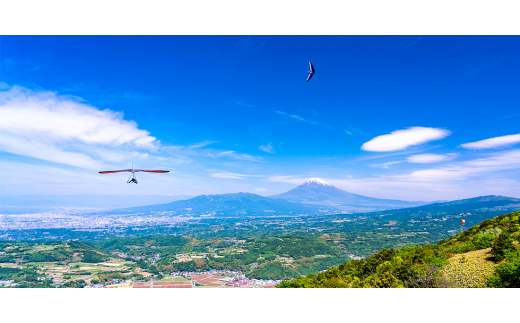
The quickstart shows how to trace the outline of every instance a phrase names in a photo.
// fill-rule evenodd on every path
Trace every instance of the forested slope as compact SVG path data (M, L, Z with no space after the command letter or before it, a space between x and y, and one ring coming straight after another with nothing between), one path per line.
M390 249L384 249L366 259L350 261L320 273L282 282L277 287L287 288L356 287L382 288L387 287L520 287L520 255L518 241L520 236L519 211L487 219L463 232L432 245L406 247L400 250Z

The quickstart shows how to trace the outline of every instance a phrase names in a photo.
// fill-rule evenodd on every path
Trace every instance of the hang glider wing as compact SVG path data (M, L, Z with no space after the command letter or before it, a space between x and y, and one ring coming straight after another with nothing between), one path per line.
M126 170L108 171L101 171L98 173L103 174L113 173L122 172L131 172L134 170L130 169L126 169Z
M126 169L126 170L108 171L102 171L98 173L103 174L122 172L143 172L160 173L167 173L171 171L159 170L146 170L130 169Z
M313 66L311 61L309 61L310 69L309 74L307 80L308 83L310 79L311 79L315 72L315 70Z

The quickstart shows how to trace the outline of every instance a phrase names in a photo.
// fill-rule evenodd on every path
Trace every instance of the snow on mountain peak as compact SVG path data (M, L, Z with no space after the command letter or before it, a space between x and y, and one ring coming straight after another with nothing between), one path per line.
M313 183L316 184L318 184L326 186L331 186L330 184L324 181L319 178L311 178L311 179L303 183L303 185L309 185Z

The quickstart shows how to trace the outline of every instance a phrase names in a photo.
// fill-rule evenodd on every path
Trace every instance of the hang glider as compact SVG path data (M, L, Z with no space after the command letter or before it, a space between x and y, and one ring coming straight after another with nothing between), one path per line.
M307 80L308 83L310 79L311 79L315 72L315 70L313 66L311 61L309 61L310 69L310 71L308 71L309 73Z
M157 170L146 170L130 169L126 169L126 170L108 171L102 171L98 173L103 174L122 172L143 172L160 173L167 173L171 171Z
M132 169L119 170L113 171L102 171L98 172L101 174L105 174L123 172L130 172L132 173L130 177L127 182L128 183L133 183L137 184L138 183L135 175L136 172L140 172L159 173L167 173L170 171L160 170L145 170L133 169L133 163L132 165Z

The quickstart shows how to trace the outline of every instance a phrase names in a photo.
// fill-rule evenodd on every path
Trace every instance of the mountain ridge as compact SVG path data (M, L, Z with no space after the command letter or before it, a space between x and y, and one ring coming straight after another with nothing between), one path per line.
M309 205L282 200L277 200L251 193L246 193L241 192L234 193L207 195L202 195L186 200L175 201L170 203L139 207L114 210L110 212L170 212L174 215L197 216L258 216L281 215L309 215L338 212L338 210L328 207L316 205Z
M415 202L387 199L381 199L363 196L345 191L338 188L318 178L312 178L297 187L281 194L269 196L270 198L279 199L284 199L293 202L308 204L321 205L332 207L349 212L368 212L425 205L431 203L421 201Z

